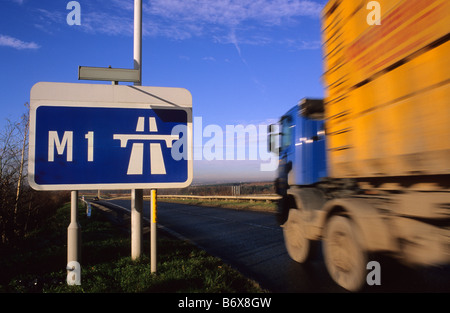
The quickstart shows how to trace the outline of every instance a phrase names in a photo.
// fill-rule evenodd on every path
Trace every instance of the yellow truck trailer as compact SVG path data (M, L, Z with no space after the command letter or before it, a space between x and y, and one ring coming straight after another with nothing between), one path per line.
M332 0L325 7L323 17L324 57L325 69L324 80L326 87L325 112L327 121L327 128L330 172L332 177L373 177L450 174L450 45L449 41L450 21L450 0L409 0L397 1L389 0L379 1L381 13L380 25L369 25L367 21L369 1L348 1Z

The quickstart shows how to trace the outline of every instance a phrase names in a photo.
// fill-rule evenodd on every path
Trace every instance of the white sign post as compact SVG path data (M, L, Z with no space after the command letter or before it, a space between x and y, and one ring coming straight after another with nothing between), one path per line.
M132 196L131 211L131 259L136 260L141 256L143 231L142 224L143 218L142 214L143 206L143 189L131 189ZM134 40L133 44L134 70L137 71L139 75L138 80L133 84L136 86L141 86L142 82L142 0L134 0Z

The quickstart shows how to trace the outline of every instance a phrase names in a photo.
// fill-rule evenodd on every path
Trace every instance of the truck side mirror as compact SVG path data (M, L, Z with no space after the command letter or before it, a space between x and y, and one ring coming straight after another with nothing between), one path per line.
M305 99L300 100L298 104L299 108L299 112L301 116L306 117L312 119L323 119L324 117L324 100L322 99L315 99L303 98Z
M279 148L280 150L279 143L279 135L280 137L279 129L279 125L275 124L272 124L268 126L268 142L267 147L268 145L268 151L277 154L279 154Z

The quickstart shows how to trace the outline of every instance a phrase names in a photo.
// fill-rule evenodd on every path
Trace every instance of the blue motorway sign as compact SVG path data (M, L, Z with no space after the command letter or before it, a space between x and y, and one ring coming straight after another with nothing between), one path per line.
M189 185L192 179L191 144L191 110L183 107L142 104L126 105L121 106L114 102L111 106L95 103L80 105L75 102L39 100L31 103L29 179L31 186L36 189L45 190L119 189L183 187ZM159 101L149 99L150 104Z

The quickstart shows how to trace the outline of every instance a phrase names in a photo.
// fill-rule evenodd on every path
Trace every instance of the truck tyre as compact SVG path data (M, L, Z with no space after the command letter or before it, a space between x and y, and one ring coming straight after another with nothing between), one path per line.
M323 244L323 251L326 267L332 279L340 286L350 291L359 291L364 285L366 278L367 252L361 246L359 233L355 226L350 219L342 216L334 216L327 222Z
M296 209L290 209L287 221L283 226L283 232L285 244L288 253L291 258L295 261L299 263L304 263L310 259L311 253L311 244L310 240L306 238L306 233L305 224L301 217L301 212Z

